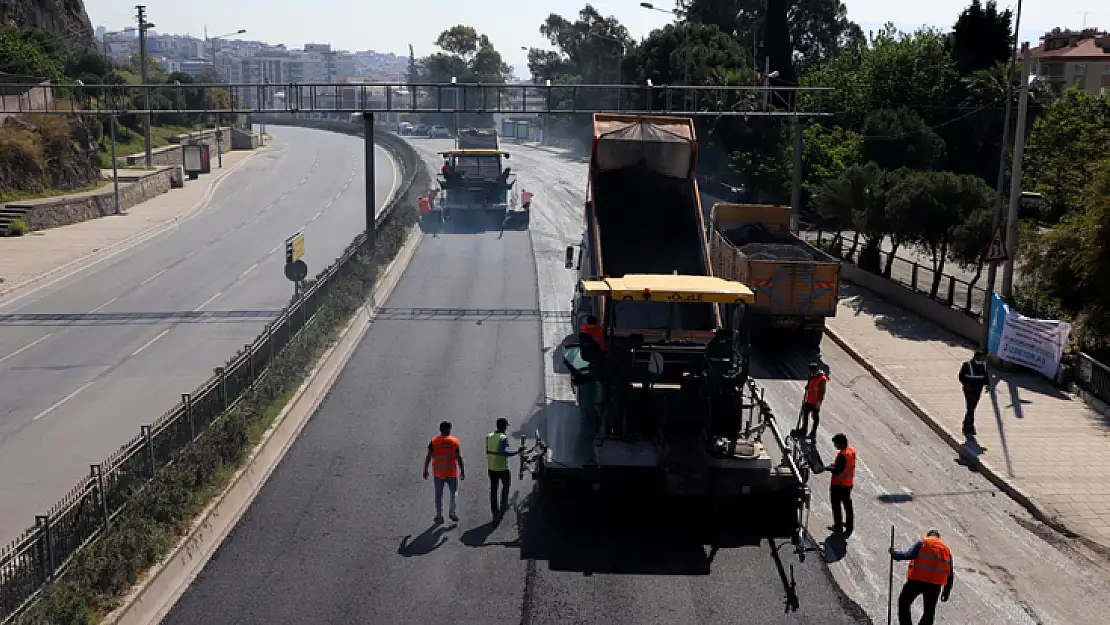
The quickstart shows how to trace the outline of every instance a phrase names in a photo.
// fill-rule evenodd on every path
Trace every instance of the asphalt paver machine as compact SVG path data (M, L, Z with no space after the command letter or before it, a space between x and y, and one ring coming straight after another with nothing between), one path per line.
M503 228L527 229L530 221L531 194L518 189L516 176L504 162L510 158L509 153L496 148L452 149L439 153L446 164L437 177L438 190L431 205L431 212L424 219L442 222L473 216L491 218Z

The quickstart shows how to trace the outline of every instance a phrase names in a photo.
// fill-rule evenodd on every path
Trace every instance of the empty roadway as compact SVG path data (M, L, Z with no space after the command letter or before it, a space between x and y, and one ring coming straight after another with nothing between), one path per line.
M89 468L137 434L140 425L150 423L197 386L245 344L250 343L288 301L293 288L283 275L284 240L300 228L306 229L306 260L312 276L332 262L365 224L364 161L362 139L340 134L296 128L271 127L272 150L254 157L220 186L206 207L170 230L114 257L24 297L0 300L0 493L0 536L11 539L60 498ZM380 207L399 183L398 170L381 147L376 150L376 197ZM213 316L200 320L184 316L192 311L209 311Z
M815 557L802 562L783 554L784 575L795 574L800 611L785 613L786 588L767 544L711 551L699 540L671 530L661 509L630 510L631 523L623 528L553 527L533 508L530 481L513 483L513 510L497 525L490 524L482 440L497 417L508 417L512 431L543 427L544 369L539 316L459 316L456 311L468 309L535 309L550 296L538 292L531 232L426 235L386 307L396 310L376 320L321 407L201 574L163 622L170 625L239 624L480 622L545 624L584 623L718 623L731 622L840 624L860 622ZM460 488L460 523L435 527L431 484L419 476L426 446L441 419L453 421L469 471ZM540 154L513 161L529 189L543 194L563 163ZM535 210L561 213L534 222L574 224L574 203L538 199ZM433 164L436 142L413 141ZM438 309L414 317L403 312L414 308ZM554 170L532 169L530 163L550 165ZM569 293L554 296L569 303Z

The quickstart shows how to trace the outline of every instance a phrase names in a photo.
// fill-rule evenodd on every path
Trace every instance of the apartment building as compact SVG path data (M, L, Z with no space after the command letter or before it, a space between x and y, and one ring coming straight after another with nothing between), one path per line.
M1041 38L1040 45L1031 50L1032 70L1035 75L1047 82L1051 90L1059 95L1066 89L1073 87L1095 94L1110 95L1110 33L1091 29L1076 31L1056 29Z

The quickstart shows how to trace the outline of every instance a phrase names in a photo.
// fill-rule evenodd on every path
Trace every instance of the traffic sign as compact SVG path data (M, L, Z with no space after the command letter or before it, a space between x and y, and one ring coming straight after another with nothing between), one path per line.
M986 262L999 262L1009 260L1008 252L1006 247L1002 224L1000 223L996 228L991 238L987 248L985 259Z
M298 260L286 264L284 268L285 277L293 282L300 282L306 279L308 274L308 269L306 263L302 260Z
M286 256L286 265L291 264L299 260L304 256L305 250L304 231L300 231L287 239L285 244Z

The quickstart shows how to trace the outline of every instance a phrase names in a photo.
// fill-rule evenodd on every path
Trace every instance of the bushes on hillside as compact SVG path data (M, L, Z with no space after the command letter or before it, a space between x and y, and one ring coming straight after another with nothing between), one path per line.
M0 127L0 194L14 191L37 193L52 189L67 190L95 184L100 175L98 162L88 128L82 120L65 116L36 115L8 118Z

